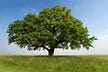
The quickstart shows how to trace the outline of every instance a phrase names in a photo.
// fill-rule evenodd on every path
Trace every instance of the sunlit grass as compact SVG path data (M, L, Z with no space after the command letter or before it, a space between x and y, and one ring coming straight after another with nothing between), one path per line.
M24 55L1 55L0 58L0 72L104 72L108 71L108 55L88 55L72 56L56 56L52 57L44 56L30 56L26 55L28 56Z

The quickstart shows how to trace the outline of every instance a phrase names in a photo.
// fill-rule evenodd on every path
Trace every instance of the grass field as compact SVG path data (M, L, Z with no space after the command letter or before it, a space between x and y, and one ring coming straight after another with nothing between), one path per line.
M77 55L69 56L56 56L52 57L44 56L32 56L16 55L0 55L0 72L107 72L108 70L108 55L85 55L75 56Z

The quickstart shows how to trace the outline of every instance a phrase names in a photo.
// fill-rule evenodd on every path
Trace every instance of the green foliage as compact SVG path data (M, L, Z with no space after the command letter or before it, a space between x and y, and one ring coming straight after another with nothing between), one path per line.
M26 47L30 50L40 49L41 48L49 50L50 49L60 48L64 49L68 49L70 47L72 49L80 49L82 47L89 49L89 47L93 47L92 42L97 39L93 36L92 38L88 33L88 29L82 25L84 24L79 20L72 16L71 11L70 9L66 9L66 7L63 7L58 5L52 8L44 8L38 15L31 13L30 13L25 16L23 20L17 20L10 24L8 28L9 40L9 44L14 42L16 44L22 48L22 47Z
M0 54L0 72L44 72L42 71L47 72L107 72L108 70L108 55L98 56L97 55L95 56L91 55L93 56L88 55L90 56L80 56L82 55L78 56L55 56L51 58L47 56L24 56L18 55L20 56L16 55L10 56L9 55L5 56L1 56Z

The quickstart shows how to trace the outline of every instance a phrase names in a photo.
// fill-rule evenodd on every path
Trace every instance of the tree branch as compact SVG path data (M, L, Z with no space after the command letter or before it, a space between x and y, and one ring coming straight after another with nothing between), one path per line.
M49 51L49 49L43 45L41 46L48 51Z

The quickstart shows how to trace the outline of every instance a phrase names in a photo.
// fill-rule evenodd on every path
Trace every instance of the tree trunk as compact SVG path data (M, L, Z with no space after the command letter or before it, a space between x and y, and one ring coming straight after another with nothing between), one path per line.
M54 48L52 48L48 50L48 52L49 56L53 56L54 54Z

